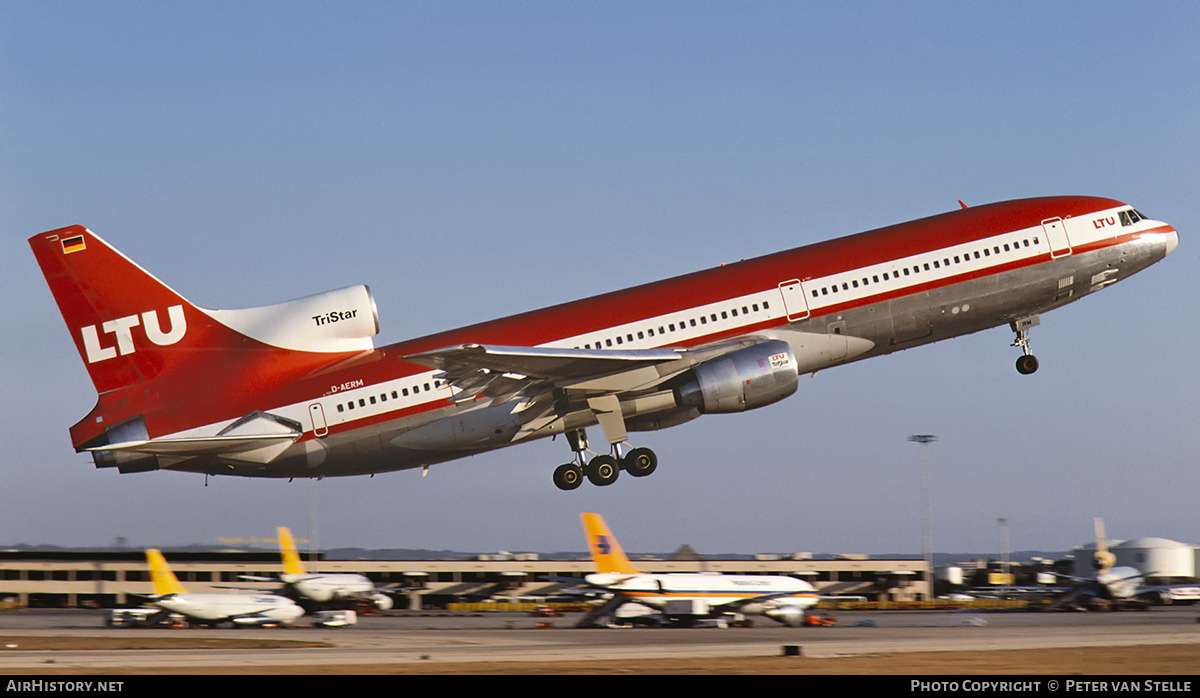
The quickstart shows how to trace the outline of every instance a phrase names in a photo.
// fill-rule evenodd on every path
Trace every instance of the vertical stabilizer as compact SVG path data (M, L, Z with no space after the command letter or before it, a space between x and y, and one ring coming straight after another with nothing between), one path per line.
M32 236L29 242L98 393L108 392L153 378L170 365L179 352L201 342L211 321L192 304L83 226L72 226Z
M641 574L638 570L634 568L626 556L617 540L610 531L601 516L595 513L582 513L581 517L589 547L597 572L602 573Z
M305 571L294 540L289 528L285 527L278 527L277 533L284 569L284 573L290 575L304 575Z
M1096 550L1093 562L1094 567L1100 575L1106 572L1115 565L1115 556L1108 550L1103 519L1098 517L1094 519L1094 526L1096 541Z
M186 594L187 592L169 567L165 559L158 549L146 549L146 556L149 567L155 595L164 596L174 594Z

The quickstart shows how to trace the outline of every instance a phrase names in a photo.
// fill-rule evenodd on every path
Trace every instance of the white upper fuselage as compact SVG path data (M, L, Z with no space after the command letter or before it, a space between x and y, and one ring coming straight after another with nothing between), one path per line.
M203 621L224 621L263 623L267 622L290 623L304 615L303 609L291 600L284 597L266 594L182 593L169 595L156 600L155 604L170 611Z
M283 574L280 579L291 586L304 597L320 603L326 603L334 600L366 595L375 590L375 584L365 576L357 574Z

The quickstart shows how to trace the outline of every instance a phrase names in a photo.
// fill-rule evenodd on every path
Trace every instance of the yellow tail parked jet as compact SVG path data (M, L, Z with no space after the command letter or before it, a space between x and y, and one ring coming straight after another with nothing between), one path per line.
M163 609L187 616L190 620L214 626L223 621L229 621L236 625L288 624L303 616L304 610L292 600L281 596L263 593L189 593L178 580L159 550L147 549L146 554L154 589L153 603Z
M381 610L390 610L395 603L389 593L398 593L400 588L378 587L364 575L352 573L310 573L306 572L290 529L286 527L278 527L277 532L284 571L278 578L250 576L240 576L244 580L257 581L281 582L285 586L281 593L304 604L317 605L366 602Z

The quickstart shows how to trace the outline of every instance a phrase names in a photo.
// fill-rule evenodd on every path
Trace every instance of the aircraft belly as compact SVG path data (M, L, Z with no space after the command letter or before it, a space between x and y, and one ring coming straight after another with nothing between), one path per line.
M846 363L1005 325L1018 318L1044 313L1072 302L1145 268L1162 258L1162 245L1133 242L1118 247L1061 257L1054 261L955 284L912 296L877 303L795 323L793 327L808 332L839 332L873 341L875 348L838 363Z
M521 414L513 412L511 404L501 404L482 408L465 409L455 414L443 414L439 419L391 437L387 442L390 447L401 450L422 451L448 451L475 450L509 444L521 425Z

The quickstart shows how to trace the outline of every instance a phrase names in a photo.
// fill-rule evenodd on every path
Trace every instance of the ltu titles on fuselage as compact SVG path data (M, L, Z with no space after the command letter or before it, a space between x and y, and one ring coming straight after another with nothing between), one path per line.
M341 320L348 320L357 316L357 309L346 311L331 311L323 315L311 316L317 326L321 326L326 324L335 323Z

